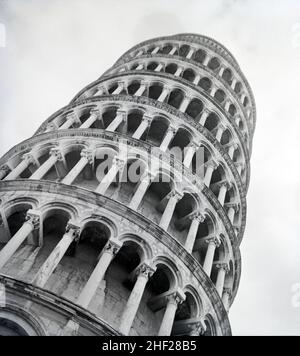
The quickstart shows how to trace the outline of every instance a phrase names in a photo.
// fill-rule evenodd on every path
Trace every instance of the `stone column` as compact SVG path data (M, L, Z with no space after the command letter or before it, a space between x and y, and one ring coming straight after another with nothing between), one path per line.
M39 214L32 210L29 210L27 213L26 220L21 227L16 233L7 243L0 252L0 270L8 261L21 245L26 238L36 229L39 227L40 222L40 218Z
M187 96L182 100L182 101L180 105L179 110L180 111L184 113L186 110L188 106L191 101L191 97Z
M207 118L209 115L210 111L207 109L203 109L199 122L200 125L204 126L206 122Z
M229 146L228 154L231 159L233 159L233 157L234 153L238 146L237 143L232 143L230 147Z
M134 320L140 304L145 288L148 281L155 271L155 269L145 263L138 267L137 272L137 279L128 300L120 322L120 327L119 331L124 335L128 335L132 326Z
M230 205L227 213L228 217L232 224L233 224L235 215L236 211L237 213L238 207L235 205Z
M119 95L122 91L124 88L124 83L118 83L118 87L114 90L115 91L110 94L114 95Z
M98 120L100 116L99 110L93 109L92 109L90 113L91 114L89 118L80 126L81 129L90 128L94 123L94 122Z
M220 245L220 241L216 236L208 238L204 241L208 244L207 252L206 253L205 260L203 265L203 269L208 276L210 277L213 263L216 246L217 247L221 246Z
M62 181L63 184L67 184L71 185L79 175L82 171L88 164L92 165L94 161L94 150L84 149L81 152L81 158L78 162Z
M155 69L154 71L159 72L162 70L163 66L163 64L159 63Z
M34 278L33 283L39 287L43 288L49 279L53 272L60 262L64 256L67 250L73 241L78 241L80 236L81 228L71 223L67 223L66 232L54 249L41 267L38 272Z
M176 133L176 128L171 126L169 126L167 130L164 138L160 146L160 148L162 151L166 151L167 150L169 145L174 137Z
M177 48L178 47L174 46L169 53L169 55L171 55L175 54L175 53L177 49Z
M164 86L164 87L160 95L157 100L157 101L162 102L164 102L169 95L171 91L171 88Z
M143 64L139 64L138 67L135 68L135 70L142 70L143 68Z
M18 178L27 167L31 164L36 164L36 166L38 162L37 161L32 154L26 154L22 157L22 161L18 164L18 166L13 169L4 179L5 180L13 180Z
M146 173L141 179L140 183L135 192L130 202L129 207L130 208L136 210L137 210L148 188L151 182L151 175L148 173Z
M100 194L104 194L111 184L116 177L119 171L124 168L125 161L123 160L119 157L114 157L112 165L108 172L103 178L101 182L98 186L96 190L96 192Z
M151 54L155 54L158 53L158 52L160 48L158 45L156 48L155 46L155 48L151 53Z
M223 207L225 199L227 191L230 187L230 184L227 182L223 182L221 185L218 196L218 200Z
M173 191L168 194L169 199L166 206L159 225L162 229L167 230L168 228L175 209L177 202L181 199L183 195L181 193L174 191Z
M218 89L215 85L212 85L210 93L211 96L214 97Z
M183 71L183 67L178 67L175 73L174 72L174 76L175 76L179 77Z
M167 299L167 303L165 311L161 325L158 334L158 336L170 336L172 330L176 312L178 305L184 301L185 297L185 296L180 293L176 292L166 297L168 298Z
M217 277L216 286L217 291L221 298L222 298L223 291L225 279L226 273L229 271L227 263L219 263L215 266L219 269Z
M223 134L226 129L226 127L224 125L220 124L219 124L216 135L216 140L220 142L221 139Z
M190 143L184 150L184 157L183 164L187 167L189 167L190 166L194 155L199 147L199 145L195 142L190 142Z
M191 59L193 54L194 54L195 50L196 49L191 48L188 53L186 57L187 59Z
M237 79L236 78L232 78L231 88L234 90L235 90L236 82L237 84Z
M84 287L80 294L76 303L82 307L87 309L96 292L98 287L103 279L106 272L112 260L116 256L122 245L122 243L116 239L110 238L105 246L102 251L98 262L96 266Z
M147 87L145 83L141 83L139 88L134 94L134 96L142 96L142 95L146 89L146 87Z
M204 179L204 182L207 187L211 186L210 185L211 180L213 172L217 167L218 165L217 163L213 161L209 161L208 163L207 161L207 166Z
M224 288L223 293L222 299L224 307L227 312L229 311L229 307L231 295L231 289L229 288Z
M132 137L132 138L136 139L140 139L145 132L149 127L152 121L152 117L150 117L146 115L144 115L141 122L139 126L134 133Z
M80 123L80 121L76 114L74 113L72 113L67 115L67 119L63 125L58 129L62 130L64 129L68 129L75 123Z
M207 54L203 62L203 65L206 66L207 66L211 58L208 54Z
M205 323L203 326L203 323L199 321L200 322L193 323L190 327L190 331L189 336L196 337L202 335L205 331Z
M126 113L127 112L118 110L117 113L116 117L114 119L108 126L106 129L107 131L111 131L113 132L119 127L121 123L125 121L126 115Z
M218 74L221 78L224 72L225 68L224 66L223 66L222 65L219 69L219 70Z
M196 212L192 214L191 215L189 218L191 221L191 222L188 234L186 240L185 245L185 249L190 253L192 253L198 230L199 224L205 220L205 218L200 212Z
M63 157L60 149L58 148L52 148L50 151L50 158L43 163L31 176L29 179L34 179L38 180L43 178L48 171L59 161L63 161Z
M10 167L6 164L5 164L1 166L0 169L0 180L1 180L11 171Z
M201 78L199 74L197 74L193 82L193 84L198 85Z
M226 100L225 105L225 111L229 112L228 111L231 104L231 101L230 100Z

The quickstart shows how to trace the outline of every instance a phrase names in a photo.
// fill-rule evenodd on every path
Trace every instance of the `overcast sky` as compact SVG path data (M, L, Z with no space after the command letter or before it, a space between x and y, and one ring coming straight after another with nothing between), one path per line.
M230 313L232 328L234 335L300 334L300 306L292 305L292 290L300 281L300 204L299 163L300 141L300 0L225 0L221 1L187 0L25 0L0 0L0 35L0 155L4 154L9 148L32 135L41 123L56 110L66 105L79 90L95 79L116 61L122 53L138 42L154 37L185 32L194 32L212 37L223 44L233 53L250 83L257 103L257 123L251 160L251 181L247 198L248 206L247 227L241 247L242 257L242 276L238 294ZM6 30L6 42L3 41L3 26Z

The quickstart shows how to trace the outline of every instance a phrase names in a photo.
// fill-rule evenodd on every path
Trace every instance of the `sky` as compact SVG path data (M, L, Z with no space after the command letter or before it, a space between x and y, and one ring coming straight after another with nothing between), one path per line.
M251 179L247 199L248 208L246 229L241 247L242 261L242 276L237 296L229 314L233 335L300 335L300 203L300 171L298 167L300 147L300 1L296 0L147 0L0 0L0 156L17 143L31 136L41 123L54 112L67 104L78 91L97 78L119 58L121 54L139 42L149 38L185 32L202 34L216 39L232 52L253 89L257 107L257 121L251 160Z

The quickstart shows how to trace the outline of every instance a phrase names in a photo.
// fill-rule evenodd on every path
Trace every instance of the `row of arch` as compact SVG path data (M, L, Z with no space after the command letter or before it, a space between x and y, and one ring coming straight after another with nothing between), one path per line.
M115 143L98 143L89 141L85 143L78 143L76 139L64 139L60 141L58 147L56 141L48 141L35 147L24 155L15 156L9 163L13 170L1 179L5 180L20 179L39 179L57 181L67 184L75 185L104 194L127 205L132 203L132 207L155 222L160 223L169 195L175 191L186 192L176 205L168 226L172 234L183 244L189 230L189 221L182 222L184 211L187 219L189 214L198 210L201 206L198 188L192 187L190 182L186 181L185 172L181 177L180 172L159 163L159 156L155 158L150 154ZM234 184L228 186L224 195L223 184L228 183L228 179L225 166L221 163L214 165L214 159L208 146L201 144L191 160L191 168L195 170L204 180L226 211L233 225L238 228L240 224L241 210L237 209L231 211L233 206L238 206L239 196L237 189ZM109 174L120 160L122 164L117 169L115 176L106 184ZM53 152L60 157L49 166L47 162L53 158ZM145 177L150 180L143 192L143 182ZM78 167L87 156L90 156L78 171ZM103 184L107 185L103 191ZM217 231L209 231L214 234ZM47 166L46 171L42 168Z
M141 47L130 55L131 58L135 58L145 54L158 54L178 56L183 58L187 58L206 66L228 84L232 87L234 91L238 94L242 92L246 93L248 89L244 88L244 87L242 82L236 74L236 70L223 61L225 60L223 59L213 53L203 49L198 46L196 47L186 44L175 43L159 42L160 43L151 44ZM245 103L246 106L250 105L250 101L248 95L245 95L246 100ZM244 102L244 96L243 99Z
M85 282L99 260L102 251L107 242L112 236L117 238L123 244L106 272L106 281L109 285L111 294L114 288L114 283L119 283L117 290L122 289L123 295L129 294L133 287L134 282L131 277L133 271L140 265L146 261L152 260L156 270L147 285L139 310L131 331L139 330L138 321L145 312L145 308L150 308L145 315L152 320L144 320L148 325L152 325L152 330L142 330L146 334L155 334L154 325L158 326L157 320L162 318L163 301L165 296L180 288L184 291L185 299L178 307L172 329L172 335L183 335L190 331L190 322L204 317L204 308L202 304L201 292L191 285L185 285L187 282L174 262L165 256L155 256L149 244L139 236L125 233L117 237L117 226L107 218L101 217L91 217L87 216L81 220L77 215L75 208L64 202L55 202L39 207L37 202L19 199L19 202L8 202L4 208L5 215L10 235L14 235L21 227L29 210L39 211L41 215L40 230L35 233L41 236L29 238L20 248L16 260L12 261L14 267L9 265L0 272L12 274L19 272L17 277L27 281L32 279L41 266L64 235L68 221L79 221L77 226L82 226L79 239L73 242L56 268L56 272L48 280L45 288L57 294L67 297L72 297L75 303ZM103 301L102 310L98 316L113 324L114 322L109 317L116 316L108 304ZM69 273L75 275L74 280L81 275L81 285L60 284L60 272L64 272L68 280L72 282L72 276L67 277ZM26 275L22 275L22 261L29 261L33 255L33 250L35 251L31 266L26 268ZM233 266L230 261L231 272L226 277L225 287L231 288L232 282L232 272ZM208 323L203 333L210 334L216 331L214 326ZM91 311L99 310L96 303L91 303ZM115 273L119 273L122 277L120 281L115 280ZM38 241L35 246L28 246L31 241Z
M210 109L201 96L195 92L187 94L186 89L183 84L177 83L172 87L163 80L156 78L138 78L109 79L86 90L80 97L90 97L102 95L129 95L146 97L161 102L163 102L188 115L195 121L195 124L200 124L208 129L215 137L217 132L218 127L221 123L228 128L232 125L231 121L234 121L242 133L242 138L249 149L249 137L247 132L247 128L239 115L235 115L235 110L231 111L232 104L225 103L224 92L217 90L214 94L217 101L224 106L225 110L232 114L229 124L219 117L224 115L218 113L214 110ZM234 134L235 139L239 139L236 134ZM209 120L206 118L213 113Z
M185 63L184 68L181 63L177 63L167 59L141 58L117 67L112 70L109 74L115 74L130 70L144 70L162 72L175 75L175 77L181 77L187 80L201 88L211 95L221 104L229 99L225 93L229 92L228 88L218 88L215 84L215 79L213 75L208 74L201 76L199 74L199 68ZM248 104L248 98L243 94L238 95L235 93L238 100L245 109ZM229 108L229 113L234 116L237 112L236 106L232 103ZM248 118L251 114L251 109L248 107L247 112Z
M71 114L76 116L76 120L72 117L73 122L68 128L77 128L82 126L86 128L99 129L108 129L120 112L123 117L122 121L113 131L132 137L159 147L162 143L168 129L172 126L172 122L168 116L162 113L152 113L150 117L146 109L139 108L130 108L114 104L108 104L102 107L91 105L87 105L77 108L65 111L50 121L45 129L47 131L64 128ZM245 167L241 166L244 159L241 149L234 139L234 134L230 127L226 127L220 138L221 143L240 172L243 180L245 173ZM184 148L189 146L192 142L197 141L197 136L184 122L183 125L179 126L168 148L179 147L183 150ZM211 132L216 133L220 124L220 119L214 112L210 112L203 126ZM186 111L192 118L196 115L193 110L198 105L202 107L202 102L194 101L191 102ZM148 120L147 126L140 138L134 135L143 121ZM93 113L93 109L97 109L98 118L89 125L88 121ZM210 149L209 157L213 157L212 150Z

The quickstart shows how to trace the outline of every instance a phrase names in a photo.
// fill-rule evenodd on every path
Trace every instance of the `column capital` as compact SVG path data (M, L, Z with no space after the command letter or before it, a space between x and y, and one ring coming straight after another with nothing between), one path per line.
M230 208L234 209L234 212L237 213L239 211L240 207L238 203L226 203L226 206L229 210Z
M189 324L188 329L189 327L190 332L190 336L198 336L203 334L204 331L205 333L205 323L203 326L203 322L199 321L199 322Z
M197 149L200 147L200 143L199 143L195 141L191 141L187 146L188 148L192 148Z
M152 122L153 118L153 117L148 114L149 115L145 114L144 113L142 120L143 121L147 123L147 126L150 126Z
M223 263L217 262L215 265L217 269L222 270L224 270L225 273L229 272L229 268L228 263L224 262L226 263Z
M90 115L96 115L98 119L100 116L100 109L98 108L92 108L90 111Z
M142 276L148 279L152 277L156 270L156 267L153 267L146 263L143 263L139 266L138 266L135 272L137 276L137 277Z
M38 229L40 225L40 214L34 210L29 210L26 215L25 220L28 223L32 224L34 230Z
M190 221L195 220L196 220L200 223L203 223L201 222L205 221L205 216L202 212L198 211L191 213L188 218L189 218Z
M123 168L125 164L125 160L122 158L118 156L115 156L113 159L113 165L115 165L119 170Z
M28 163L29 164L39 165L38 164L37 160L32 153L25 153L22 157L22 159Z
M58 147L53 147L55 148L51 148L50 151L50 156L52 156L56 157L58 161L62 161L63 159L63 157L61 149Z
M119 108L116 112L117 117L118 115L122 115L123 119L125 119L127 112L127 111L120 109Z
M180 304L186 299L185 294L181 291L177 290L179 291L177 291L166 296L166 299L168 304L172 304L176 306L176 307Z
M3 164L0 168L0 171L4 171L5 174L8 174L11 170L11 169L7 164Z
M80 154L82 158L86 158L88 161L88 163L92 165L94 162L95 151L94 149L90 149L86 148L82 150Z
M174 125L169 125L168 129L167 127L167 132L165 133L169 133L169 132L173 134L175 134L177 131L177 127L173 126Z
M227 294L229 297L230 299L232 292L231 288L226 287L226 288L223 289L223 294Z
M235 149L239 148L238 147L238 143L236 142L234 142L229 146L232 147Z
M221 244L220 238L217 236L212 236L207 238L206 237L205 242L208 244L212 243L216 246L214 247L219 247Z
M172 190L168 195L169 200L170 198L174 198L178 201L182 199L183 197L183 193L175 190Z
M218 169L219 163L213 160L211 160L207 162L206 165L208 169L209 167L213 169L214 171L217 167Z
M67 234L71 234L75 241L77 242L79 240L81 232L81 227L80 227L76 225L70 221L70 222L67 223L66 230L65 230Z
M104 252L110 253L113 257L114 256L118 253L122 246L122 244L119 240L112 238L110 238L107 242L103 249L103 253Z
M52 121L48 123L46 127L46 130L49 131L53 131L58 129L59 128L57 124L53 121Z

